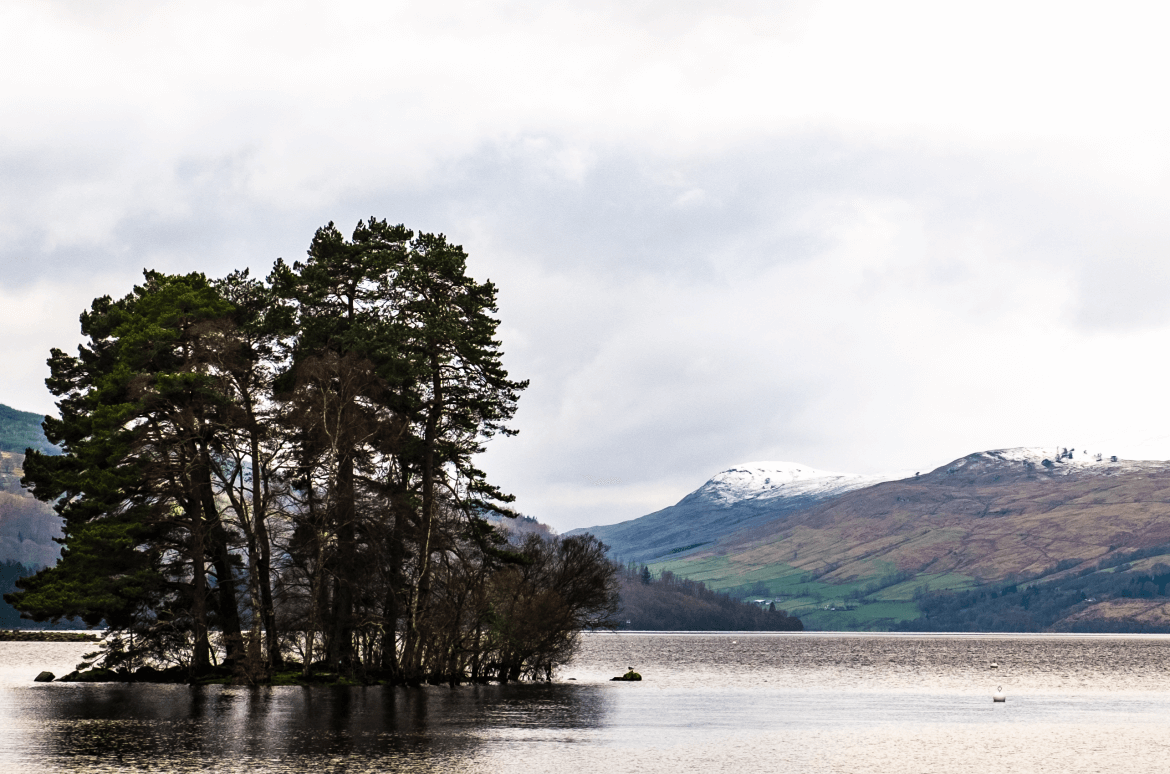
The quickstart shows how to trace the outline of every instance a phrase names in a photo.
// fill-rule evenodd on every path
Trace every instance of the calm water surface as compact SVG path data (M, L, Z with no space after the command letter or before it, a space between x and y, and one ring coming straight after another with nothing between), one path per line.
M825 772L1170 772L1170 637L677 634L588 634L578 657L549 685L334 689L34 684L30 679L43 668L64 674L93 644L0 643L0 771L194 771L615 772L744 771ZM642 683L609 683L630 665L644 675ZM1001 684L1009 701L993 705L990 696Z

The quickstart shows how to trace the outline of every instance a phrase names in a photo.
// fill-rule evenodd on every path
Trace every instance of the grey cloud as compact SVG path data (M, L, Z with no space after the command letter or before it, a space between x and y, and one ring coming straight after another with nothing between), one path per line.
M372 213L426 231L443 231L470 252L472 273L499 283L506 362L514 376L533 380L516 420L521 437L495 440L484 464L500 485L520 495L520 507L563 528L639 516L653 497L680 495L723 467L746 459L777 458L863 473L943 461L982 446L1012 445L1018 436L1041 438L1067 421L1068 402L1059 396L1023 415L1002 410L1014 397L996 386L1009 372L1016 392L1043 393L1048 375L1085 358L1073 345L1032 356L1028 337L1043 329L1068 339L1068 321L1099 303L1086 325L1098 325L1128 305L1148 305L1155 295L1140 293L1157 251L1132 251L1126 264L1095 263L1085 246L1100 239L1100 225L1084 217L1096 201L1094 190L1057 190L1041 165L1024 168L1014 156L925 153L919 148L807 136L765 139L687 158L553 138L486 144L473 154L449 159L422 181L356 186L323 203L264 198L240 182L248 177L248 157L185 156L163 172L174 184L165 207L131 190L113 227L89 241L53 242L34 228L6 225L18 236L0 248L0 262L27 267L9 282L9 291L49 281L92 285L92 295L125 293L143 267L220 274L246 264L264 273L275 257L299 258L315 228L332 219L345 229ZM45 197L69 183L68 170L57 169L26 193ZM7 197L19 196L27 178L2 182ZM623 482L600 488L589 479Z

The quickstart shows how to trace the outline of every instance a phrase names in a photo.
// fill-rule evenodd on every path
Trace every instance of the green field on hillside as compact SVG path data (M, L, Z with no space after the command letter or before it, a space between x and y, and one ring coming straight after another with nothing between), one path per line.
M877 602L869 604L862 604L854 609L827 610L823 608L807 608L789 609L789 613L799 617L807 630L836 631L888 631L898 621L912 621L920 617L921 613L916 602Z
M659 575L664 571L702 582L712 589L729 593L745 600L767 599L803 620L807 628L823 630L888 630L899 622L919 619L921 612L915 600L925 592L968 589L977 585L975 578L955 573L926 574L908 578L898 575L893 563L875 562L872 574L844 583L832 583L813 576L805 570L784 563L762 566L752 566L732 560L725 556L708 556L699 558L679 558L649 564L652 573Z

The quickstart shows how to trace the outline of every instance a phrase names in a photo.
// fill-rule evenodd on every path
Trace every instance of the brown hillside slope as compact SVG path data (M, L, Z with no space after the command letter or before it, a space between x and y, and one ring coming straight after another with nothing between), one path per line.
M1081 465L1057 463L1047 467L996 452L980 452L919 477L886 483L845 494L828 502L734 537L714 551L693 556L694 561L719 557L737 569L733 575L759 577L763 567L780 564L820 576L822 581L844 583L898 571L918 574L953 574L988 581L1052 571L1057 564L1092 563L1110 554L1170 543L1170 463L1121 461Z

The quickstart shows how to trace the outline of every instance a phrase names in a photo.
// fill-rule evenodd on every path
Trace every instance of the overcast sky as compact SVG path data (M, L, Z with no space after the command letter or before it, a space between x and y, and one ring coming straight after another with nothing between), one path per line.
M506 366L514 377L532 380L515 421L519 437L494 441L484 463L494 481L517 495L519 508L561 530L628 519L672 504L723 468L749 460L791 460L834 471L926 470L984 448L1061 444L1129 457L1170 458L1170 99L1170 16L1164 3L663 1L515 2L26 2L0 5L0 402L35 412L55 411L43 382L48 348L76 346L78 315L96 295L128 293L145 268L219 276L247 265L263 276L277 257L301 258L315 229L332 220L347 231L369 215L446 235L469 251L471 275L498 283Z

